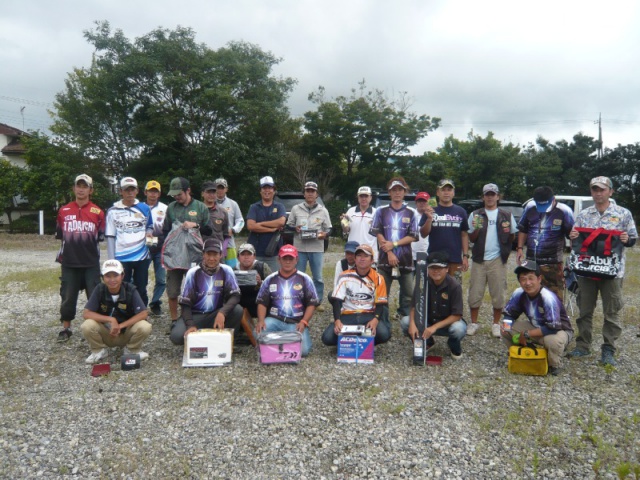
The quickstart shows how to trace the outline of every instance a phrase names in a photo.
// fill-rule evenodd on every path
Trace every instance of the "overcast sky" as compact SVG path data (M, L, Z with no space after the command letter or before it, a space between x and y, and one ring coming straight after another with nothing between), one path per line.
M640 2L633 0L600 1L548 0L526 1L330 0L196 0L139 2L130 0L24 0L12 8L4 8L0 20L0 123L23 127L28 129L45 129L51 123L45 109L50 108L56 93L62 90L68 71L90 64L92 49L83 37L83 31L92 28L94 20L108 20L113 29L121 29L131 40L159 27L174 28L178 25L193 28L199 40L215 50L233 39L254 43L283 60L274 73L299 81L288 102L294 117L314 108L306 96L322 84L330 97L347 94L363 77L370 87L381 89L391 96L404 90L413 100L412 111L442 118L442 126L411 151L417 154L438 148L449 134L463 140L471 130L484 137L491 130L500 141L526 145L540 135L550 140L570 139L578 132L598 138L597 119L601 112L605 148L640 141Z

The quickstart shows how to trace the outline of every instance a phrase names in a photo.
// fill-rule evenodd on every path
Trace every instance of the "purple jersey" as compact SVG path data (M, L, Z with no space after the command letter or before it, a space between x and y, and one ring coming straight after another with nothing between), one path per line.
M570 321L562 302L553 292L543 287L535 297L530 298L521 287L515 290L503 311L505 318L516 319L522 314L526 316L534 327L542 329L543 335L553 334L560 330L571 332L573 331Z
M226 299L230 295L235 293L239 296L240 292L235 275L229 266L221 264L218 269L213 275L209 275L199 266L193 267L187 272L183 289L179 302L180 304L190 306L194 313L205 313L212 312L222 307Z
M404 205L397 211L390 205L376 209L371 229L369 233L374 236L382 234L387 241L396 242L407 236L418 239L418 216L414 210ZM411 243L393 248L394 254L398 257L399 263L399 267L408 270L413 270L413 261ZM391 268L388 262L388 254L380 249L379 256L378 266Z
M537 212L535 201L528 201L518 225L518 231L527 234L526 246L527 246L526 258L534 261L541 265L556 263L561 263L565 241L574 225L574 219L572 211L567 205L557 202L552 210L546 214Z
M282 276L279 271L271 274L264 280L256 298L256 302L267 307L267 316L275 318L283 321L292 320L296 322L302 319L306 308L311 305L316 306L320 303L312 280L308 275L296 270L295 273L288 277Z

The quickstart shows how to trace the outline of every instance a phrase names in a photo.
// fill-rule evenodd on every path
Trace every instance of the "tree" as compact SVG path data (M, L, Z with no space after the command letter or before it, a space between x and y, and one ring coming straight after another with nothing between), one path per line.
M69 145L78 147L85 155L102 161L110 174L117 178L127 173L145 179L152 177L166 183L175 175L205 180L213 175L256 180L260 173L277 165L281 138L288 127L289 115L285 102L294 84L291 78L275 78L270 71L281 60L255 46L244 42L232 42L217 51L197 42L191 29L179 27L173 30L159 28L133 41L128 40L119 29L112 33L108 22L99 22L93 30L85 32L85 37L96 49L91 67L71 72L66 82L66 89L56 96L54 131Z
M352 89L350 97L339 96L332 100L326 100L324 86L309 95L309 100L317 105L317 110L305 113L303 148L307 154L317 162L318 168L334 170L345 174L344 187L354 190L357 179L369 178L378 180L393 169L393 164L388 161L394 156L408 153L410 147L415 145L430 132L438 128L440 119L414 113L409 111L411 105L407 93L402 93L391 99L387 98L381 90L368 90L363 79L357 89Z
M21 191L21 187L24 179L24 175L25 171L21 168L12 164L7 160L0 158L0 203L2 210L7 216L10 231L12 231L12 213L15 208L14 197Z

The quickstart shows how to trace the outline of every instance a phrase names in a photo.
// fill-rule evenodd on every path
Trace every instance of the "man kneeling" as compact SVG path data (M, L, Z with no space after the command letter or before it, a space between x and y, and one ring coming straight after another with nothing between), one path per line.
M124 346L124 353L138 354L141 360L148 359L148 353L141 351L142 344L151 333L151 324L146 321L148 311L137 290L134 285L124 281L124 268L119 260L106 260L102 267L103 282L94 289L84 309L83 315L85 320L81 326L81 331L91 348L92 352L85 362L89 364L94 364L108 358L108 347Z
M183 289L179 301L181 308L181 316L171 330L170 339L175 345L183 345L185 336L202 328L213 328L218 329L229 328L238 329L242 315L242 307L239 306L240 292L235 276L231 267L221 263L222 246L217 239L207 239L204 243L204 251L202 263L187 272Z
M525 260L514 270L521 287L515 290L504 309L504 320L513 322L510 329L505 330L505 321L502 322L501 331L504 343L510 346L514 344L526 345L529 341L542 345L547 349L548 372L552 375L558 375L561 370L561 358L573 335L571 324L562 302L552 291L542 286L542 278L539 267L533 260ZM518 319L522 314L526 315L526 319Z
M355 267L344 271L340 276L332 296L334 323L328 326L322 336L322 342L326 345L336 345L343 325L364 325L371 330L377 344L386 342L391 338L391 333L386 323L379 322L384 308L387 303L385 282L383 277L372 268L374 253L371 246L364 244L357 247L355 251Z
M447 252L434 252L429 255L427 260L428 270L428 283L426 303L427 325L419 326L416 322L416 306L420 290L417 281L412 299L409 324L406 332L412 340L421 337L427 341L427 347L431 347L435 342L433 335L448 337L448 345L453 359L457 360L462 357L461 341L466 334L466 322L462 319L463 307L462 287L458 281L448 274L449 258ZM404 332L405 326L401 324Z

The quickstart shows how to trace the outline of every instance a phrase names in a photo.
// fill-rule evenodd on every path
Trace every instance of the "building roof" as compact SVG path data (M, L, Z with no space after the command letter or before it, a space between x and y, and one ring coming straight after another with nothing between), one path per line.
M1 153L7 155L21 155L25 153L27 148L23 145L18 137L11 140L5 147L0 150Z
M0 134L3 134L8 136L17 137L24 135L27 135L27 133L23 131L5 124L1 123L0 124Z

